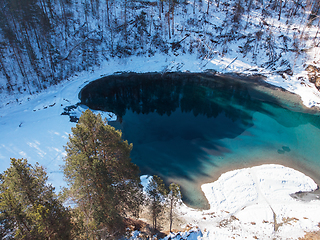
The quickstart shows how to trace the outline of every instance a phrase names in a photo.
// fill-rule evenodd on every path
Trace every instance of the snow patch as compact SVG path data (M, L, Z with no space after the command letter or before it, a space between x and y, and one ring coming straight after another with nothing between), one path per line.
M179 209L180 216L202 231L203 235L200 239L252 239L256 238L261 239L286 239L291 238L296 239L303 236L306 232L319 230L320 202L316 200L308 202L296 200L289 195L299 191L311 191L317 188L316 183L309 177L296 170L276 164L269 164L232 171L222 174L220 178L215 182L202 185L202 189L210 205L210 209L201 211L190 208L183 204Z

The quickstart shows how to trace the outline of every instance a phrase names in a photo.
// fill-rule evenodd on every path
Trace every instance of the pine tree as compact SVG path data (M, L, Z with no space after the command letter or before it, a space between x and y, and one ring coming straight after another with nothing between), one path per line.
M46 183L48 178L44 169L36 164L35 166L30 165L25 159L17 159L11 158L11 165L0 177L0 236L19 239L73 239L72 230L75 228L71 222L71 216L69 212L57 198L54 192L54 188Z
M84 216L84 223L88 236L103 238L114 237L115 234L120 233L124 230L123 219L128 213L136 214L142 201L140 181L138 175L138 167L131 162L130 155L132 144L129 144L121 138L121 132L116 130L103 121L99 113L97 116L87 109L80 118L78 123L75 128L72 128L72 135L69 136L69 141L65 149L67 153L65 160L64 175L70 187L68 193Z
M149 199L149 206L151 214L153 226L153 229L156 230L158 229L157 221L163 212L164 210L164 198L167 194L167 190L163 181L159 176L154 175L149 183L147 187L147 192Z
M172 228L174 212L174 209L181 198L181 194L180 187L178 184L172 183L169 186L169 192L168 196L169 204L169 224L170 222L169 230L171 233Z

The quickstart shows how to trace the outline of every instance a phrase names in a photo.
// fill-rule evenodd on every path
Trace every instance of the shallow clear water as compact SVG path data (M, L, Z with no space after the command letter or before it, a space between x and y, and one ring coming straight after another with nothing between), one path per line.
M217 178L223 169L231 169L263 163L279 163L304 167L311 170L315 175L320 174L319 144L320 140L320 116L289 110L280 104L279 99L259 90L254 81L245 81L223 77L214 77L204 74L189 74L167 75L163 76L159 74L129 74L109 77L96 81L86 86L81 93L81 102L91 108L115 112L118 116L118 121L108 123L122 130L124 138L133 144L133 149L131 155L133 162L139 166L142 174L159 175L168 183L174 181L181 185L185 203L200 208L206 207L206 201L202 195L199 185L204 182L209 182Z

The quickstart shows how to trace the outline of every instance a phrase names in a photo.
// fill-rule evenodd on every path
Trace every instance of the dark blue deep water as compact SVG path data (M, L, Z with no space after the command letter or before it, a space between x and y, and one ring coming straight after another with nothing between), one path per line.
M223 76L218 77L208 73L204 74L172 73L163 75L159 74L138 74L132 73L120 75L109 76L90 83L80 93L81 103L93 109L113 112L118 116L118 120L109 124L123 131L123 138L134 144L131 155L133 162L139 166L142 174L159 175L168 183L174 181L181 185L185 203L200 208L206 207L206 201L203 197L199 187L201 183L213 181L225 170L250 166L265 163L279 163L312 172L313 177L320 176L320 156L319 152L320 134L320 119L317 113L306 113L302 107L293 108L291 104L286 104L286 99L282 100L273 93L279 94L280 90L268 86L261 82L257 78L245 79Z

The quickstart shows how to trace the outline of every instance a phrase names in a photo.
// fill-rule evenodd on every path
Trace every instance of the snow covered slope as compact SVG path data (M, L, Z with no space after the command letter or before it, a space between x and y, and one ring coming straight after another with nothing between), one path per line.
M193 70L182 60L191 57L197 60L197 71L212 69L222 72L257 73L283 77L286 82L281 84L292 91L299 91L290 84L298 80L304 84L312 86L305 77L304 71L309 64L319 66L319 33L318 1L296 1L292 0L282 1L256 1L199 0L189 1L162 1L158 0L140 1L96 1L74 0L57 2L50 0L45 2L36 0L31 3L22 1L24 7L18 8L8 0L2 0L0 4L3 15L0 26L0 91L1 95L9 93L20 99L24 93L34 94L84 71L95 71L99 68L104 70L104 74L109 72L106 66L116 61L129 62L139 56L157 59L160 55L168 60L159 71ZM317 102L304 101L308 106Z

